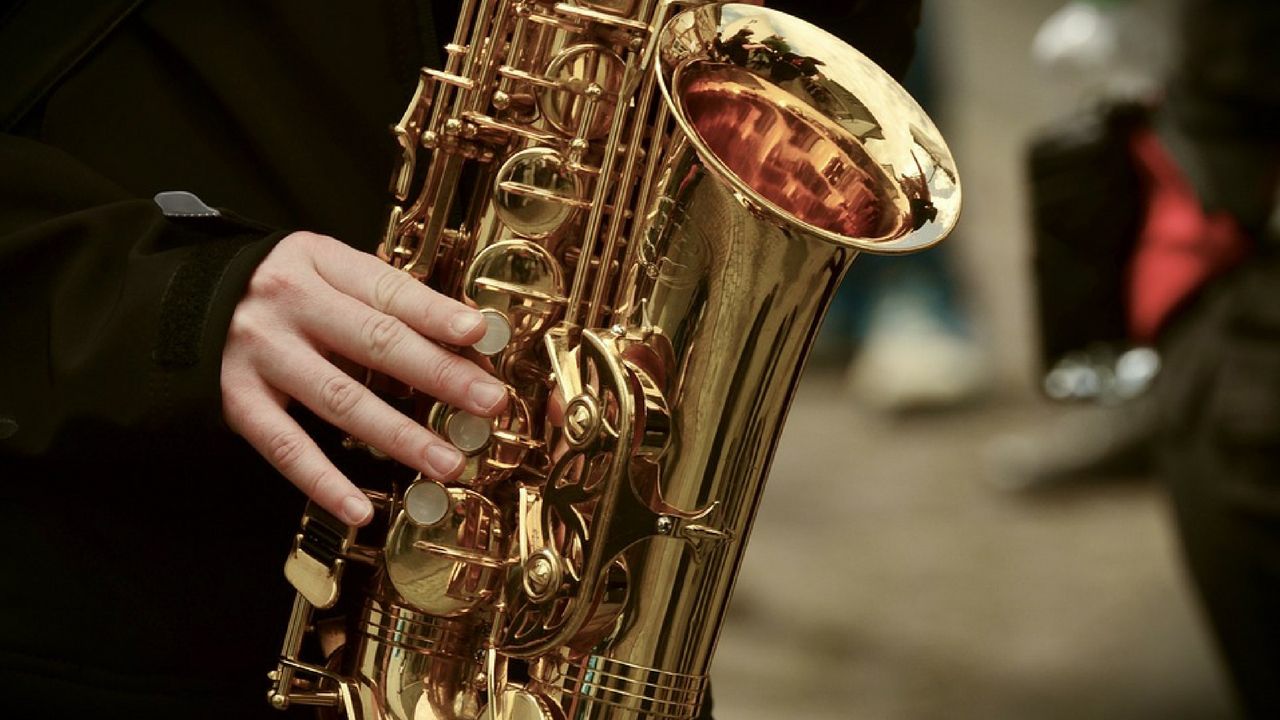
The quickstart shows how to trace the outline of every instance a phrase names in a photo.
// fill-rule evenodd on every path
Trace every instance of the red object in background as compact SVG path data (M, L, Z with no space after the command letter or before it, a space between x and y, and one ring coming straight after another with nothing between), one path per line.
M1246 254L1248 243L1234 218L1224 213L1206 214L1192 186L1152 130L1143 128L1132 137L1131 150L1146 183L1146 210L1130 269L1128 315L1129 328L1134 341L1151 344L1176 310L1210 279L1237 264Z

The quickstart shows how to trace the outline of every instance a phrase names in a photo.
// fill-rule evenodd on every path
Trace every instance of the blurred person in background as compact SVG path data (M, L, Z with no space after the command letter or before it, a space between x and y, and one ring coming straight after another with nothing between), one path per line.
M1154 136L1139 137L1134 149L1147 177L1147 209L1131 269L1129 321L1135 339L1159 341L1165 364L1155 389L1158 412L1158 463L1170 490L1187 562L1247 714L1257 718L1280 718L1280 227L1276 207L1280 158L1280 4L1272 0L1184 0L1178 34L1180 50L1165 99L1156 116Z
M1069 114L1036 132L1027 151L1033 269L1043 393L1062 404L1046 422L1000 434L986 446L990 482L1004 490L1035 490L1070 482L1145 477L1151 475L1154 413L1149 387L1159 368L1159 356L1148 339L1135 345L1124 310L1128 303L1128 263L1143 221L1145 194L1143 175L1131 149L1135 132L1146 127L1168 81L1173 35L1173 8L1167 0L1073 0L1061 6L1040 25L1031 45L1031 56L1052 94L1068 98Z
M1118 0L1076 0L1052 17L1036 41L1037 56L1096 73L1112 96L1128 94L1155 105L1134 115L1100 114L1099 140L1087 136L1093 129L1084 124L1066 128L1059 147L1038 146L1042 187L1035 186L1039 276L1043 330L1048 345L1068 336L1159 347L1162 369L1142 412L1094 415L1092 437L1062 433L1039 446L1062 467L1097 472L1120 434L1130 446L1153 448L1155 467L1168 485L1187 564L1245 711L1253 718L1280 718L1280 217L1276 209L1280 154L1280 5L1272 0L1179 0L1173 33L1173 60L1160 98L1149 97L1130 62L1135 44L1153 44L1158 28L1123 16L1130 8ZM1037 470L1042 479L1054 469L1042 464ZM1077 320L1095 327L1064 328Z

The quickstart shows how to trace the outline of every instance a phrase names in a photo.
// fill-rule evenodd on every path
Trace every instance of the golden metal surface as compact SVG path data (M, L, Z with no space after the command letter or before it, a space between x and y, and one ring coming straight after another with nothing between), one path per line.
M332 606L337 600L349 550L354 539L354 529L349 527L313 503L308 503L302 522L301 532L295 536L293 547L286 559L284 570L286 578L312 606L324 609Z
M421 421L465 450L467 467L454 482L367 480L385 515L363 531L377 541L362 546L347 538L343 558L370 562L372 571L341 588L365 597L361 618L341 623L357 629L321 665L298 658L317 600L332 602L307 576L338 587L326 561L304 575L270 696L273 705L324 704L355 718L553 720L696 717L715 645L778 438L806 357L839 282L858 251L900 254L940 242L956 223L961 194L954 163L935 127L904 90L859 53L814 26L760 6L638 0L594 0L577 4L507 0L465 0L443 71L427 73L394 133L402 149L381 257L492 317L496 335L481 345L509 390L508 411L488 422L423 397L407 398Z
M499 509L488 499L469 488L447 488L447 504L438 520L430 524L415 522L407 507L398 513L388 532L383 554L387 578L405 602L422 611L438 617L452 617L470 612L491 598L498 578L495 572L506 565L501 554L505 549ZM431 487L431 481L420 481L409 487Z

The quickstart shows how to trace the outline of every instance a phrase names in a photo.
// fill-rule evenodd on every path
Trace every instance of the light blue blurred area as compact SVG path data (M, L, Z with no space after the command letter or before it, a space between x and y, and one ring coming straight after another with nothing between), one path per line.
M890 295L908 295L918 299L918 303L947 332L963 335L968 333L967 313L948 244L960 239L960 235L932 249L910 255L888 257L863 254L856 260L836 298L824 326L819 354L843 355L861 343L871 329L872 320L878 301ZM933 67L936 52L933 41L935 14L925 11L923 24L917 34L917 52L903 84L937 122L942 108L937 99Z

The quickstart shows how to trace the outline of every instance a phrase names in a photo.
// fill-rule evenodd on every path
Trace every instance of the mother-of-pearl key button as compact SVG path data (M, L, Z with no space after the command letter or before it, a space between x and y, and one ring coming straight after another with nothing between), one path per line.
M459 410L452 413L446 423L446 434L450 442L463 452L468 454L472 454L486 447L492 434L491 423L489 419L473 415L463 411Z
M480 310L484 318L486 331L484 336L471 346L478 352L487 356L493 355L505 348L512 338L512 328L509 321L501 312L486 307Z
M435 526L444 520L450 510L451 502L448 490L438 482L427 480L420 480L409 486L404 494L404 509L410 521L419 526Z

